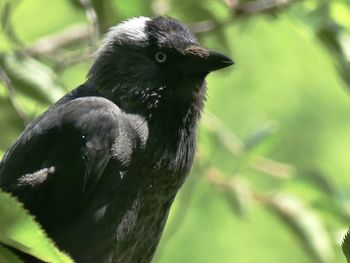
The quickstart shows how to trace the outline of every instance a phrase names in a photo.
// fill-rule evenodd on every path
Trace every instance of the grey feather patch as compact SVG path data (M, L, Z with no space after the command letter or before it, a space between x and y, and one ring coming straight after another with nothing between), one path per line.
M105 205L100 208L95 212L94 217L96 222L102 219L104 216L108 207L107 203L106 205Z
M55 172L55 168L54 166L50 166L52 167L42 169L36 172L24 175L19 178L18 181L17 185L20 186L25 186L25 185L29 186L34 187L44 182L47 178L49 174L53 174Z
M130 210L126 211L126 212L123 217L116 230L116 241L120 241L124 240L129 237L132 232L134 227L137 220L139 207L140 207L139 199L136 199L133 204Z
M122 44L120 43L135 45L139 45L144 46L148 39L145 30L146 26L146 22L151 20L150 18L141 16L129 19L121 23L114 27L110 28L108 32L105 36L101 46L98 52L98 54L102 53L107 50L113 48L113 44Z

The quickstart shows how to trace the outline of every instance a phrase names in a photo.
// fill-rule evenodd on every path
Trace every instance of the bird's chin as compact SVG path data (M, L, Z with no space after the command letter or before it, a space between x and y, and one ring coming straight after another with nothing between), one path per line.
M190 90L194 91L195 93L200 92L202 92L203 89L205 89L205 79L208 74L208 72L197 72L199 73L194 73L189 76L190 88Z
M193 73L192 75L195 77L204 79L210 72L208 71L206 72L205 71L201 72Z
M204 82L205 79L209 73L210 72L197 72L195 73L191 73L189 76L189 78L195 82Z

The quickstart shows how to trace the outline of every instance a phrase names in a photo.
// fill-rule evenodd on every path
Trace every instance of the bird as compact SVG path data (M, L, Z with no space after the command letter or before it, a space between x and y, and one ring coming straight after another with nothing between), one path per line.
M68 253L76 262L123 263L151 262L162 234L170 208L178 191L189 174L195 154L198 124L206 99L206 76L211 72L234 64L233 59L219 52L202 47L195 36L184 23L173 18L162 16L152 18L140 16L128 19L111 28L104 37L88 72L85 82L65 95L27 126L13 145L5 154L0 164L0 188L18 198L39 223L60 249Z

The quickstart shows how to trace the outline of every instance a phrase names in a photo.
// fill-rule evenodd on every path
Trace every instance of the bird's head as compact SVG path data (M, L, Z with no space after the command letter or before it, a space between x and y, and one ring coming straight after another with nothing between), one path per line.
M102 94L112 100L125 111L151 114L155 111L173 104L180 108L182 104L195 103L202 105L205 95L205 87L204 80L207 74L213 71L232 65L233 61L225 55L203 48L198 42L196 38L182 22L166 17L149 18L145 17L137 17L125 21L110 29L106 35L99 50L95 61L88 74L88 82L98 89Z

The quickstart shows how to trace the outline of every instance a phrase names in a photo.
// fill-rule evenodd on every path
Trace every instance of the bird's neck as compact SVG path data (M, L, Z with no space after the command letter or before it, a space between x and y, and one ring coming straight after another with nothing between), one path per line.
M192 165L196 146L196 136L198 124L203 106L204 96L204 86L200 94L194 92L191 100L181 101L177 100L177 103L170 103L161 105L157 112L153 113L152 117L149 121L149 148L154 155L156 166L166 170L162 173L170 173L171 177L161 177L165 180L171 180L169 183L173 184L174 189L181 186L190 170Z

